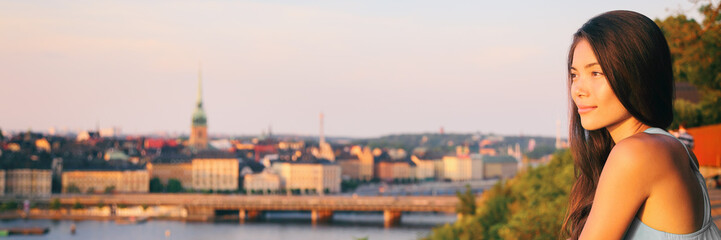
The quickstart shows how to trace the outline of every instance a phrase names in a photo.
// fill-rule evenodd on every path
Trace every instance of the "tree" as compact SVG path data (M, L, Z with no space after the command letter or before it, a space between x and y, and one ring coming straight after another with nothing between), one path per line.
M464 194L459 191L456 192L457 197L459 198L459 202L457 206L456 212L465 216L470 216L476 213L476 198L472 191L472 190L469 184L465 185L466 190Z
M155 193L159 192L163 192L163 186L160 179L156 177L155 177L151 179L149 183L149 191Z
M54 198L51 202L50 205L50 209L55 210L57 210L61 208L61 203L59 199L58 198Z
M82 209L84 206L78 202L77 201L73 204L72 208L75 209Z
M426 239L559 239L559 234L568 202L568 195L574 180L573 162L570 151L566 150L556 151L549 164L530 169L505 182L500 182L483 193L480 200L483 204L477 206L474 213L465 216L454 223L435 228ZM460 199L470 199L468 188L465 195L458 193ZM465 207L465 213L471 212L469 207ZM461 200L462 203L469 200Z
M181 182L179 180L172 178L168 180L167 187L167 192L174 193L182 192L183 190Z
M81 191L76 185L71 183L72 184L69 184L66 188L66 192L69 193L81 193Z
M6 202L1 205L0 206L0 210L17 210L18 208L18 203L12 200L7 202Z
M698 104L675 102L675 114L680 116L674 118L671 128L677 128L680 122L686 122L689 127L721 123L721 10L721 2L715 5L711 2L702 6L698 9L704 17L701 23L687 17L683 14L668 17L663 20L656 20L657 24L661 27L668 42L673 60L674 77L676 81L691 83L698 88L702 96L701 100Z
M112 185L110 186L105 187L104 192L105 194L109 194L114 192L116 187Z
M94 187L89 187L88 189L87 187L86 193L89 194L94 194L95 192L95 191Z

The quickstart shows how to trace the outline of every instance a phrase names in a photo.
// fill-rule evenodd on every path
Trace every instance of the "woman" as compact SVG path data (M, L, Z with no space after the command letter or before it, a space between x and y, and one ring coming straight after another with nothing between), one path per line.
M706 188L695 159L682 143L663 130L672 123L674 88L671 59L667 42L659 27L650 19L638 13L629 11L611 11L592 18L575 33L568 59L569 81L571 98L570 145L574 157L577 180L571 190L569 207L563 229L573 239L721 239L717 227L710 218L710 207Z

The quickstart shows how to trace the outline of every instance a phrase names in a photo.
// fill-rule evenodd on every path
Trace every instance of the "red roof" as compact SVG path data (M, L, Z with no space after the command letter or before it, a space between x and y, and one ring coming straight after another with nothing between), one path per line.
M693 151L697 158L700 166L721 167L721 124L717 124L713 125L692 128L688 128L687 131L694 139L694 147Z

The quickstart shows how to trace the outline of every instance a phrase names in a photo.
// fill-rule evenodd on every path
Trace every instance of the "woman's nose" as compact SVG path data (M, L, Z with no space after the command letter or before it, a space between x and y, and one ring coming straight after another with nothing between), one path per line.
M576 98L577 97L583 97L588 96L588 94L587 87L582 79L578 78L572 83L571 92L572 97Z

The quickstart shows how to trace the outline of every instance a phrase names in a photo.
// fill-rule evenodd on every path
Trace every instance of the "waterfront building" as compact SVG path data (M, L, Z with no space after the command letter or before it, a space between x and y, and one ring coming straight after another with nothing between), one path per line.
M33 169L25 168L23 169L11 169L4 171L5 178L4 180L5 184L4 191L9 195L13 195L31 197L49 197L51 194L51 190L52 174L50 169Z
M442 158L439 160L437 160L433 162L434 166L434 176L436 180L444 180L445 178L445 164L443 160L442 162Z
M147 170L143 169L109 170L111 169L86 169L81 170L72 170L63 172L62 177L62 192L65 193L77 192L82 193L99 193L108 192L129 193L147 193L149 190L149 175Z
M183 188L190 188L192 185L192 163L190 157L182 155L162 155L146 165L150 178L158 178L162 184L167 184L169 179L174 179L178 180Z
M420 159L417 155L412 155L411 160L415 165L414 172L414 178L421 180L432 180L435 176L435 168L434 170L435 162L441 159L436 160L430 159Z
M338 163L341 169L341 173L342 179L345 179L360 180L360 161L357 159L338 159L336 162Z
M451 181L466 181L483 179L482 162L480 155L474 155L472 156L444 156L442 159L444 171L444 179L447 179Z
M0 196L3 196L5 192L5 170L1 169L0 169Z
M340 193L341 173L341 169L339 165L326 162L319 161L317 162L279 162L274 164L273 167L278 174L285 189L290 190L297 189L303 191L309 189L321 194L327 190L328 193Z
M239 187L238 183L239 177L239 160L231 154L223 152L208 152L206 153L200 154L192 160L192 188L196 190L230 191L236 191Z
M410 164L406 161L391 161L385 160L379 162L376 164L377 170L377 177L382 181L389 182L401 180L406 179L411 179L411 168Z
M358 176L360 180L369 181L374 178L374 155L369 147L364 147L357 155L359 161L358 168Z
M502 156L498 156L482 155L483 166L483 174L485 178L501 178L506 179L511 178L517 174L518 170L518 162L515 157L506 155Z
M189 147L196 150L202 150L207 149L208 145L207 122L207 118L203 108L202 93L202 79L200 70L199 69L198 84L198 90L197 97L196 108L193 114L192 119L191 131L189 141Z
M244 187L247 192L251 192L251 190L258 191L276 191L280 189L281 185L280 177L276 174L271 173L268 171L264 171L256 174L246 174L243 181Z

